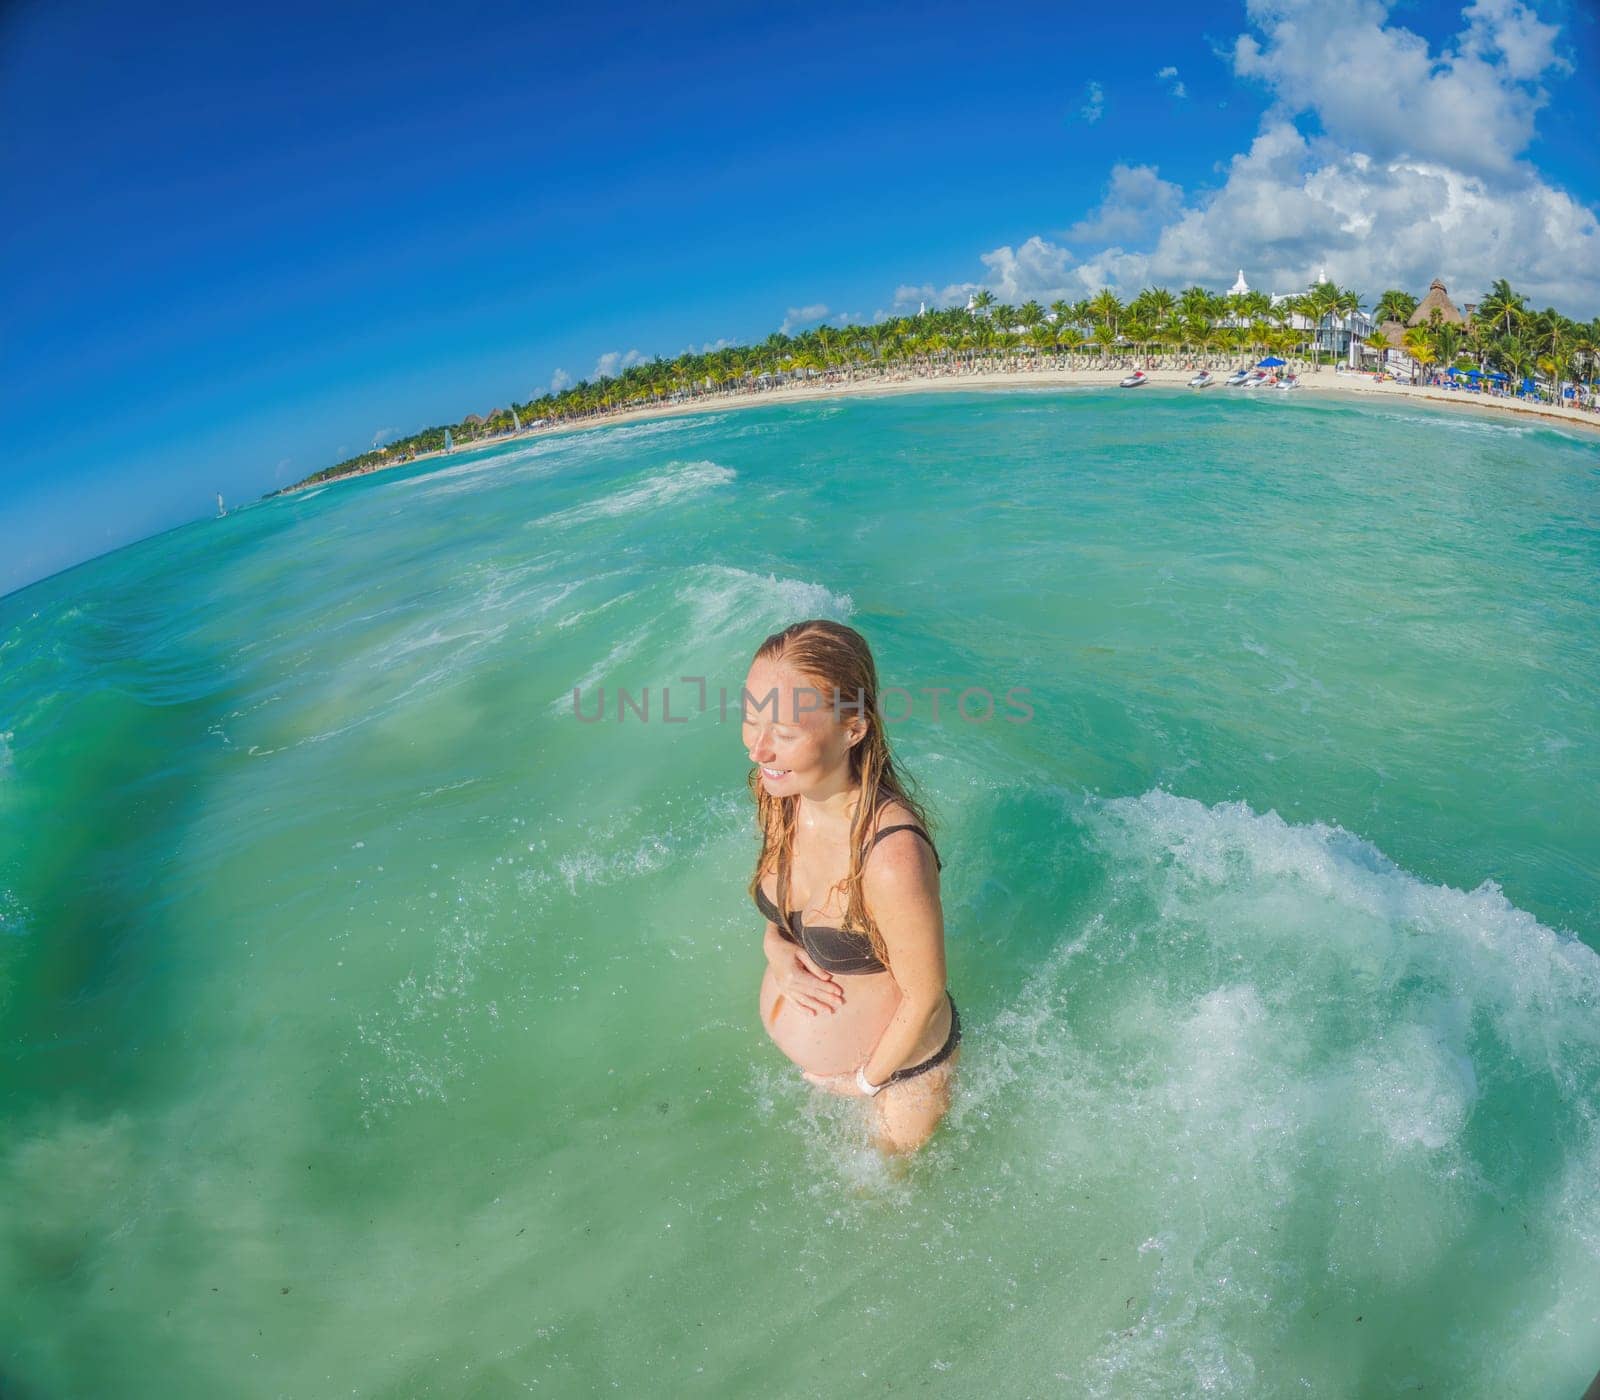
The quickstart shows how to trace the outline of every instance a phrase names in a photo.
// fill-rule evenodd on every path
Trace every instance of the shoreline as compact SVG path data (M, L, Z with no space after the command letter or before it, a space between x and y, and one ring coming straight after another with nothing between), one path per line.
M921 392L1028 387L1117 387L1128 369L1026 369L920 373L901 371L821 384L812 382L704 395L677 403L660 403L624 408L579 421L564 422L415 456L281 489L278 495L288 495L364 476L510 444L623 424L693 414L719 412L779 402L811 402L843 397L869 397ZM1375 381L1366 373L1343 373L1300 371L1300 392L1371 399L1386 398L1431 403L1472 412L1527 417L1579 427L1600 434L1600 414L1511 398L1498 399L1467 391ZM1185 387L1196 370L1146 370L1150 383L1166 387ZM1274 390L1231 391L1219 383L1208 387L1218 392L1278 393Z

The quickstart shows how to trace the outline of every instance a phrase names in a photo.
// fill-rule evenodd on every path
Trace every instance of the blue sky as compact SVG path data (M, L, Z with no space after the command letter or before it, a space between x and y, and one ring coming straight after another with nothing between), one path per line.
M1373 298L1389 284L1421 291L1435 274L1468 300L1497 274L1584 318L1600 313L1595 10L1579 3L1251 0L1250 5L807 7L702 6L573 13L487 5L228 8L21 4L0 17L0 163L9 211L0 234L0 380L9 438L0 466L0 594L133 539L264 492L392 434L486 410L614 358L761 338L784 323L879 316L989 286L1008 300L1194 281L1225 288L1242 263L1253 285L1288 291L1319 270Z

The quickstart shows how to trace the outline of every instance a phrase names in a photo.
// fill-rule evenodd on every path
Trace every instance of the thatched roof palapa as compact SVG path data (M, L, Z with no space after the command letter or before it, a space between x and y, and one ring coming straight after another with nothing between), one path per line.
M1408 326L1428 325L1435 309L1440 310L1442 321L1449 324L1464 325L1464 319L1460 312L1450 300L1443 282L1436 278L1432 281L1428 292L1409 319Z

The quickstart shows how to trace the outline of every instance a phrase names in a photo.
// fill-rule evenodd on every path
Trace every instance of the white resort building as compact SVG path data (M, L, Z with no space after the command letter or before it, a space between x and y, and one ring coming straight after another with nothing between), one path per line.
M1287 324L1295 329L1308 332L1320 351L1335 357L1344 357L1352 367L1359 368L1365 341L1371 337L1374 323L1371 316L1362 310L1347 314L1324 317L1320 325L1314 326L1309 318L1297 312L1290 316ZM1306 291L1311 292L1329 283L1324 267L1316 279L1307 286ZM1274 307L1303 293L1274 293L1271 298Z

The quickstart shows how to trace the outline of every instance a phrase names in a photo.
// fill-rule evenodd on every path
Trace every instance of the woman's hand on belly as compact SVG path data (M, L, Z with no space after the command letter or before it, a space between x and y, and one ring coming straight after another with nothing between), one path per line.
M802 1008L814 1015L822 1011L835 1012L845 999L843 989L837 979L817 966L805 952L796 946L785 944L769 956L769 965L778 988L788 1003Z
M894 1013L901 994L888 974L852 976L847 999L840 1003L837 1014L816 1015L792 1005L779 989L770 965L763 977L759 999L759 1014L764 1029L778 1049L801 1069L824 1075L852 1074L873 1050Z

